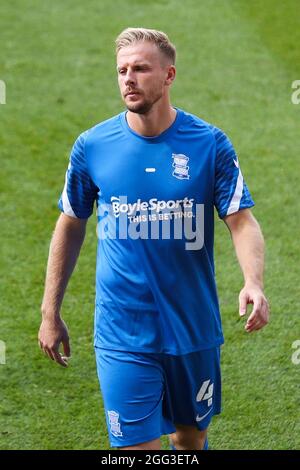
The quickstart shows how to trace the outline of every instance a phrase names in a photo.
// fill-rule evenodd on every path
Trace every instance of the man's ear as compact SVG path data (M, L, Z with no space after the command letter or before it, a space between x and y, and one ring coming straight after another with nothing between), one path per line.
M174 65L172 65L168 67L168 71L167 76L165 82L166 85L171 85L174 80L175 80L176 74L176 69Z

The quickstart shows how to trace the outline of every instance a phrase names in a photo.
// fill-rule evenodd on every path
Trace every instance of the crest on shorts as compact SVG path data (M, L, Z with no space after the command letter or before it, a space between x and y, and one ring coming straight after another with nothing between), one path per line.
M112 410L107 412L108 414L110 429L111 434L117 437L123 436L122 432L121 431L121 426L119 420L119 413L118 413L115 411Z
M172 166L173 170L172 175L178 179L190 179L188 162L189 161L189 157L183 154L172 154L173 162Z

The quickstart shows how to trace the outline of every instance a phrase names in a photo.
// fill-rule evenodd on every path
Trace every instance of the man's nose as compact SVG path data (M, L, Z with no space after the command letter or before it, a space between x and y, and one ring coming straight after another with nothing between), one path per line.
M134 73L129 69L128 68L125 79L125 83L127 86L131 84L134 84L136 81Z

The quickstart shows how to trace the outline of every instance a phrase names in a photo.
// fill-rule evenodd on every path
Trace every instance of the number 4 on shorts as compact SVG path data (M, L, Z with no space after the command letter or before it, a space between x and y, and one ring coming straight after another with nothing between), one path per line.
M207 380L202 383L202 384L197 395L196 400L198 402L208 400L208 406L211 406L213 393L214 383L210 384L210 380Z

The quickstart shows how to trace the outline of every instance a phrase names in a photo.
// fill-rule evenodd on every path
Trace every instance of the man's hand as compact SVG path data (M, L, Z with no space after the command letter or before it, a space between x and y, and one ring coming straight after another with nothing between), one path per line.
M68 330L66 325L61 318L50 318L52 319L43 318L40 328L38 336L39 344L40 348L53 360L59 364L64 367L69 366L67 361L70 356L70 350ZM61 342L63 346L64 355L59 353L59 348Z
M253 308L251 313L246 322L245 329L248 333L262 328L268 323L269 319L269 306L266 298L262 290L259 286L251 285L246 284L240 293L239 298L239 313L242 318L247 312L247 304L253 304Z

